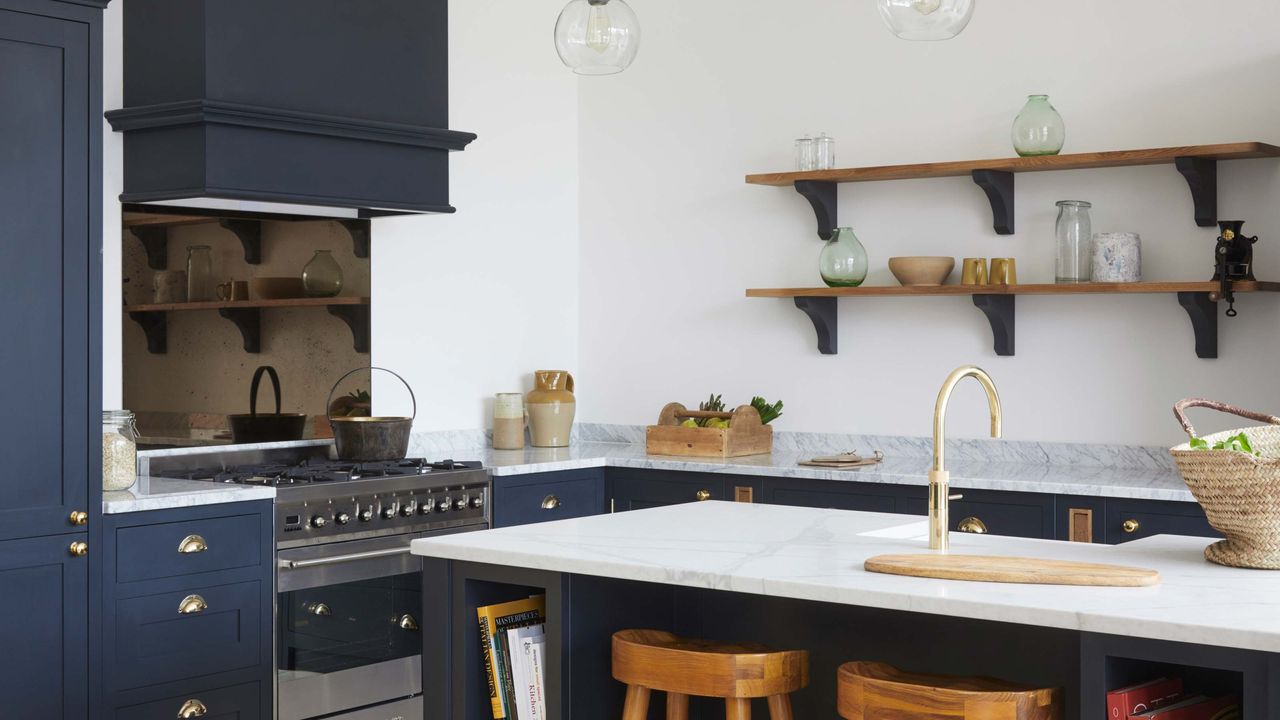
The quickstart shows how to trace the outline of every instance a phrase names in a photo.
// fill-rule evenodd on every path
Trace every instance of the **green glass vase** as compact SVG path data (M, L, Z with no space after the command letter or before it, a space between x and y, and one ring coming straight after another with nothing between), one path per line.
M1031 95L1015 120L1012 129L1012 138L1014 147L1019 156L1025 157L1055 155L1059 154L1065 142L1065 125L1061 116L1049 101L1048 95Z
M868 270L868 259L865 249L851 229L846 226L835 230L831 238L823 248L820 254L820 274L825 283L831 287L858 287L865 281Z

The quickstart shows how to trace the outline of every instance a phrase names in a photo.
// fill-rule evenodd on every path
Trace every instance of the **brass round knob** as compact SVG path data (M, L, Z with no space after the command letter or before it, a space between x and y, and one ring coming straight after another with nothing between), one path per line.
M188 720L205 716L208 711L205 705L199 699L188 699L181 707L177 716L180 720Z
M208 608L207 602L199 594L193 594L185 597L179 604L178 613L182 615L199 614Z
M957 526L957 530L960 532L975 534L988 534L988 529L984 522L975 517L967 517L960 521Z
M89 517L87 512L83 511L74 511L70 513L69 518L70 524L77 526L82 526L87 525Z
M558 508L561 503L558 497L553 494L547 496L542 500L541 505L542 509L547 510L552 510Z
M699 501L706 501L711 499L712 494L709 490L705 489L701 489L696 492L696 499Z
M73 556L79 557L87 555L88 551L88 543L81 541L77 541L70 544L69 549L70 554Z
M1137 520L1133 519L1127 519L1122 524L1122 529L1124 533L1131 534L1139 530L1141 526Z

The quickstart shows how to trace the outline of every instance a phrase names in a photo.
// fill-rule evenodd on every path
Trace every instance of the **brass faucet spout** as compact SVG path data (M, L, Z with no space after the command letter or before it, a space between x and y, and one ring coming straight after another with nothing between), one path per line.
M972 377L981 384L987 396L991 419L991 437L1000 438L1002 430L1002 412L1000 399L993 380L986 372L975 366L964 366L953 371L944 382L937 399L933 421L933 468L929 475L930 485L929 497L930 549L946 551L949 547L949 474L945 469L945 420L950 397L956 386L966 377Z

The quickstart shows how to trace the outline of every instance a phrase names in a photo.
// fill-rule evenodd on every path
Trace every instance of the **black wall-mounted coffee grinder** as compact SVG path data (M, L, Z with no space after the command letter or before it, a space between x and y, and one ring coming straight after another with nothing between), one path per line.
M1253 247L1259 237L1245 237L1242 232L1244 221L1219 221L1220 232L1215 253L1215 272L1212 280L1220 283L1220 297L1228 303L1227 317L1234 317L1238 314L1234 307L1234 294L1232 290L1232 281L1252 281L1256 279L1253 272Z

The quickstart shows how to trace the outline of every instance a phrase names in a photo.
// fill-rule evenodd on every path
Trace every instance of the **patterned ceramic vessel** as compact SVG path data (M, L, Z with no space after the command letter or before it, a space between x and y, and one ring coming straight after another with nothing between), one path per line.
M1097 282L1137 282L1141 280L1141 239L1137 233L1094 233L1092 241L1092 281Z

